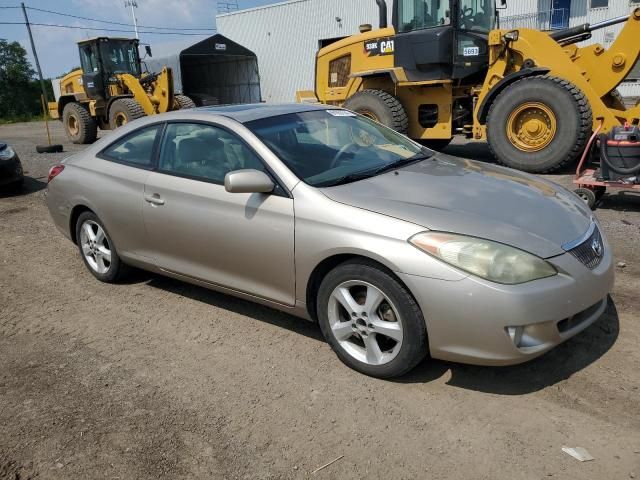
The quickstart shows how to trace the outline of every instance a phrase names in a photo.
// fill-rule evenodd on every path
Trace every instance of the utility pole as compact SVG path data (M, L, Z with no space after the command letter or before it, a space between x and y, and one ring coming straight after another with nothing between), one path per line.
M42 73L37 54L33 38L31 29L26 10L24 3L22 1L21 6L24 16L25 22L28 32L37 71L39 78L42 94L45 101L48 106L48 96L45 87ZM47 115L47 111L45 110L44 114Z
M125 0L125 7L130 7L132 15L135 33L136 39L139 39L138 29L137 24L137 22L134 9L138 7L137 2L136 0Z

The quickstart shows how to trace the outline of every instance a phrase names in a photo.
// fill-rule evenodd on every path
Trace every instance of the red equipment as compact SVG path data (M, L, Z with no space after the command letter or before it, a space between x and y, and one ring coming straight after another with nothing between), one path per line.
M578 165L573 183L579 187L573 191L584 200L591 209L595 208L597 203L605 193L607 188L611 188L640 191L640 128L635 125L627 125L615 128L608 134L599 134L602 126L602 121L591 137ZM594 145L598 145L597 153L600 161L600 168L582 168L587 158L596 156L592 150Z

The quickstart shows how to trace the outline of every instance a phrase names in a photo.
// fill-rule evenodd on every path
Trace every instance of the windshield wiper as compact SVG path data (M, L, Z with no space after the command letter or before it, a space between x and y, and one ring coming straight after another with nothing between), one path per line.
M365 179L370 178L397 168L433 157L434 153L432 152L423 152L408 158L400 159L376 169L358 172L350 174L340 177L335 180L330 181L316 185L318 188L342 185Z
M368 171L366 172L362 172L350 174L340 177L325 184L321 184L316 186L323 187L330 187L335 186L342 185L365 179L369 178L376 175L376 171Z
M381 167L374 171L374 175L378 175L398 168L404 166L420 161L429 159L429 158L433 157L434 153L423 153L415 155L409 158L405 158L397 160L391 163Z

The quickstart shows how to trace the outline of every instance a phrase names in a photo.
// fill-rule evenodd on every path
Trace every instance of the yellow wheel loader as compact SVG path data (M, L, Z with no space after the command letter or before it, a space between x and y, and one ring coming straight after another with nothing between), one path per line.
M502 30L498 28L498 11L494 0L395 0L393 6L393 26L387 24L387 6L385 0L376 0L380 13L380 29L362 24L360 34L341 39L317 52L315 91L298 91L298 101L315 101L342 106L372 118L436 149L445 147L456 134L487 141L497 161L513 168L536 173L552 171L576 159L582 152L592 131L602 123L602 133L624 123L639 124L640 107L625 109L616 89L636 63L640 54L640 7L629 15L593 25L588 24L551 32L528 29ZM625 22L623 30L608 50L597 44L581 47L576 44L590 38L593 30Z
M185 108L195 108L194 102L186 96L174 94L173 79L171 68L163 67L161 72L152 74L142 72L137 39L129 39L100 37L79 42L81 69L75 70L60 79L60 95L57 101L49 103L49 112L52 118L60 119L63 123L68 137L73 143L82 144L93 143L97 136L97 129L115 129L134 119L149 115ZM147 55L151 54L150 48L146 46Z

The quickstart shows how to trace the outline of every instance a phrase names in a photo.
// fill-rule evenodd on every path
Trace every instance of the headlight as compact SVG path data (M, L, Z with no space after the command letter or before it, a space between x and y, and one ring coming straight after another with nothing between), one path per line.
M15 154L14 150L9 146L7 145L4 149L0 150L0 159L5 160L13 157Z
M469 273L491 281L503 284L518 284L555 275L557 271L550 263L538 257L516 248L488 240L460 235L438 232L426 232L413 236L409 242L421 250L445 262Z

